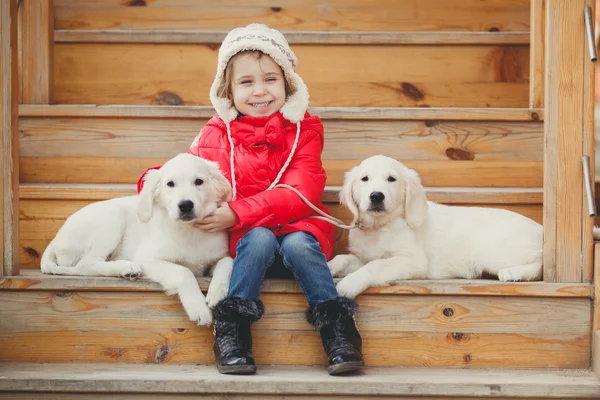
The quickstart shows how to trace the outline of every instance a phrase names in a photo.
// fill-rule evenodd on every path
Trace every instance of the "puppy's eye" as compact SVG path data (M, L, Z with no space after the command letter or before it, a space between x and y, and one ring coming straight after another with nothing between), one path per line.
M205 182L202 179L198 178L195 181L195 185L198 186L202 185Z
M365 177L361 178L361 181L366 182L369 180L368 176L363 176Z
M172 181L168 181L167 184L167 186L172 187L176 186L174 185L176 184Z
M396 180L396 178L392 176L389 176L387 179L388 182L395 182Z

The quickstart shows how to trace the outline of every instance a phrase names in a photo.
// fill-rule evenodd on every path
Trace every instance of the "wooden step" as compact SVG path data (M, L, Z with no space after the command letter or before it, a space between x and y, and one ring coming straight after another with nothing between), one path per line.
M530 370L505 370L429 368L367 368L358 375L332 377L327 375L325 367L285 366L261 366L255 376L232 376L219 374L213 365L122 365L58 363L53 364L17 363L2 363L0 369L0 399L47 398L60 393L61 399L118 398L161 398L189 398L193 395L211 399L220 399L226 394L228 399L351 399L362 400L376 396L382 396L387 399L417 399L427 400L445 398L459 399L504 398L522 398L597 399L600 395L600 381L592 372L585 370L560 371ZM145 394L153 397L141 397Z
M20 260L22 268L38 268L41 255L67 217L82 207L92 202L123 196L136 194L136 187L132 184L21 184L19 190L20 206ZM518 212L540 223L542 219L542 202L543 192L541 188L482 188L430 187L426 189L429 200L447 204L498 207ZM347 209L339 204L339 186L330 186L325 189L322 199L333 215L350 224L352 217ZM336 253L347 253L347 230L339 234L341 235L336 247Z
M371 289L357 298L359 309L357 320L363 339L365 361L372 367L556 368L588 369L591 346L591 284L529 283L503 283L492 280L404 281L392 286ZM116 278L65 277L42 275L37 271L17 277L5 277L0 282L0 361L27 362L82 362L170 364L187 363L213 364L213 329L196 326L187 319L177 298L165 296L157 285L146 280L132 282ZM253 326L254 352L258 364L303 365L325 365L326 359L318 333L305 320L306 300L295 281L267 279L260 294L266 309L265 316ZM209 278L201 278L200 285L206 291Z
M346 171L370 155L383 154L401 160L408 166L418 171L425 187L543 187L543 113L539 109L437 108L415 108L399 109L381 107L349 108L323 107L310 110L322 118L326 134L322 157L330 185L341 185ZM24 183L134 183L146 167L162 162L180 152L185 152L200 129L213 114L212 107L160 106L104 106L68 105L46 106L22 105L20 109L20 181Z

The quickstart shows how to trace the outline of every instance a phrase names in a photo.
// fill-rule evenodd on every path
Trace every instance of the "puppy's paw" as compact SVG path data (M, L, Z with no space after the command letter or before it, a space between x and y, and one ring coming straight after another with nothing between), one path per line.
M139 265L130 261L122 260L114 261L122 264L120 271L120 276L126 279L133 280L140 278L143 274L142 269Z
M228 292L228 285L218 282L211 282L206 298L206 302L209 308L213 309L216 305L218 303L226 297Z
M333 277L342 277L346 275L343 272L345 265L344 259L339 255L338 255L328 262L327 264Z
M200 326L209 326L213 323L213 318L211 310L207 306L203 299L198 299L197 301L184 305L184 308L191 321L196 322Z
M356 280L350 277L346 277L339 281L336 287L339 296L349 297L347 298L353 299L360 294L364 290L357 284Z
M524 280L521 271L511 268L505 268L507 269L503 269L498 272L498 278L500 281L507 282L516 282Z

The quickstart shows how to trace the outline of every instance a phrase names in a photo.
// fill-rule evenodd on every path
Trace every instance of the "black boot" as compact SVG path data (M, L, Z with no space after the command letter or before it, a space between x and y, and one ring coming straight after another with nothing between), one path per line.
M220 373L227 374L253 374L257 370L252 353L251 323L261 318L264 312L264 306L262 301L231 296L220 301L213 309L213 315L215 320L214 331L214 350L217 368Z
M335 375L358 370L365 365L362 356L362 340L355 321L354 316L357 310L357 306L355 302L345 297L338 297L310 307L306 315L307 321L316 327L320 332L323 345L329 359L328 366L328 374Z

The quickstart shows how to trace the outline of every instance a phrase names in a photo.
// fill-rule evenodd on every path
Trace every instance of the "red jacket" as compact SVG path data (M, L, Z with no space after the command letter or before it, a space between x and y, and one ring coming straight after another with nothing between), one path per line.
M334 226L322 220L305 218L317 214L312 210L291 190L283 188L267 189L274 180L289 156L296 135L297 125L284 119L280 112L268 117L256 117L244 116L231 122L230 126L234 147L234 160L237 194L235 200L228 203L238 218L236 225L230 228L230 255L235 258L237 241L254 227L266 227L279 236L298 231L308 232L316 237L327 260L332 259L334 244ZM326 175L320 158L324 143L323 127L320 119L306 114L301 124L300 136L293 158L279 182L296 188L312 203L320 209L328 212L320 200L326 181ZM226 125L220 117L215 116L205 125L187 152L203 158L218 162L220 169L231 183L230 158L230 146L227 136ZM142 177L138 183L138 192L141 188Z

